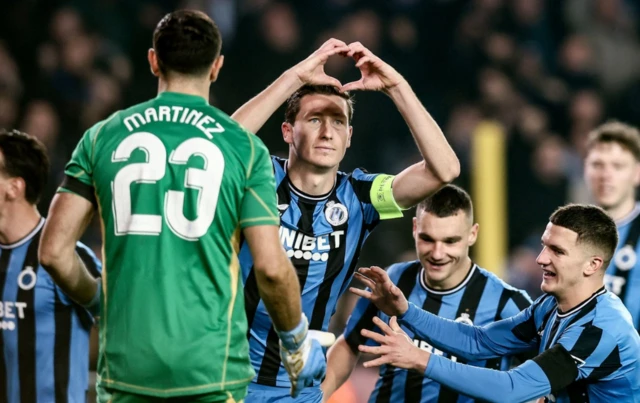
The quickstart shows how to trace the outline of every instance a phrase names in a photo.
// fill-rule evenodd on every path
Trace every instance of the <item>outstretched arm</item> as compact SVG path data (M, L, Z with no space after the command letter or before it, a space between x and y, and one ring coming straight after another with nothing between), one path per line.
M356 67L360 69L362 76L360 80L344 85L342 91L357 90L377 90L385 92L391 98L406 122L412 134L422 156L424 160L407 168L397 175L393 183L393 195L396 202L401 208L408 208L418 203L444 185L455 179L460 174L460 165L456 156L438 125L426 110L406 80L392 67L383 61L360 43L356 42L349 45L350 50L348 54L356 60Z
M321 387L326 400L338 389L345 383L351 374L358 360L358 354L351 349L343 335L341 335L333 346L327 351L327 369L326 376L321 385Z
M523 402L546 395L553 391L562 389L574 381L579 375L576 362L569 352L559 344L510 371L499 371L456 363L444 357L431 354L416 347L400 327L394 317L387 325L378 319L376 323L384 334L373 333L370 337L381 346L360 346L361 351L382 355L378 358L365 363L365 368L387 364L417 371L439 383L471 397L494 402L504 401L506 395L509 401Z
M354 293L369 300L387 315L400 317L400 322L412 331L417 336L427 341L435 347L454 355L472 361L485 359L527 351L534 348L536 334L534 325L532 332L529 325L533 322L532 311L528 309L513 317L481 327L477 326L470 326L439 317L423 310L413 304L409 303L399 288L393 284L388 275L383 269L374 266L370 268L360 268L357 274L359 279L367 286L369 290L349 289ZM362 334L370 339L374 332L363 330ZM375 324L383 322L378 318L373 318Z
M277 109L296 91L305 84L326 85L332 85L340 88L341 84L338 80L324 73L324 65L330 56L342 53L346 53L349 49L345 43L336 39L330 39L306 59L285 72L274 82L262 92L243 105L231 117L254 134L260 129Z

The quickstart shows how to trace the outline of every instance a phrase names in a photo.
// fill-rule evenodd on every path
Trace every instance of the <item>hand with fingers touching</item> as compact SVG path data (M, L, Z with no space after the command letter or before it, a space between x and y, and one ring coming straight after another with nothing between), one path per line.
M346 56L350 49L344 42L334 38L328 40L318 49L306 59L294 66L291 70L297 77L300 85L329 85L341 88L342 86L339 80L326 74L324 70L324 65L331 56L339 54Z
M381 356L364 364L365 369L386 364L401 368L419 371L417 372L424 373L430 357L430 353L415 346L410 338L400 327L395 316L391 318L388 325L377 316L373 318L373 322L382 330L383 334L364 329L361 332L362 335L378 343L380 346L374 346L360 345L358 349L362 352Z
M354 42L348 45L349 50L347 56L352 57L356 62L356 67L360 70L361 74L360 80L343 85L341 91L362 90L370 90L387 92L402 83L407 81L392 67L374 54L367 48L359 42Z
M401 316L408 311L408 301L402 292L390 279L386 271L379 267L375 266L368 268L361 268L355 273L358 279L364 283L370 290L362 290L354 287L350 287L350 291L355 294L369 300L382 312L390 316Z

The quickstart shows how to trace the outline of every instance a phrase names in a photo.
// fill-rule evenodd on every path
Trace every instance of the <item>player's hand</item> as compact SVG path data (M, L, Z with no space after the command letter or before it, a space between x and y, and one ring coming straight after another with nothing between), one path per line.
M415 346L410 338L401 328L397 322L396 317L391 318L388 325L376 316L372 320L385 334L381 334L365 329L361 330L362 335L373 340L380 345L376 346L359 345L359 351L381 356L379 358L363 363L364 367L367 368L388 364L399 368L412 369L424 373L430 356L428 352L422 350Z
M402 292L390 279L387 273L381 268L373 265L369 268L359 268L355 276L366 285L371 291L350 287L350 291L355 294L369 300L382 312L390 316L402 316L408 309L408 301Z
M334 38L328 40L318 49L306 59L299 63L291 69L299 81L300 86L308 84L315 85L330 85L341 89L342 85L339 80L326 74L324 70L324 66L329 58L334 55L339 54L346 55L350 49L344 42Z
M355 42L348 45L349 49L347 56L352 57L356 62L356 67L360 70L361 74L360 80L348 83L341 87L341 91L361 90L378 90L387 92L405 81L403 77L392 67L375 55L368 49L359 42Z
M280 332L280 352L281 360L287 371L291 382L291 396L296 398L305 387L313 386L314 382L321 382L325 376L326 370L326 359L322 347L330 347L335 341L335 337L332 333L309 330L306 316L303 315L301 323L293 330L289 332Z

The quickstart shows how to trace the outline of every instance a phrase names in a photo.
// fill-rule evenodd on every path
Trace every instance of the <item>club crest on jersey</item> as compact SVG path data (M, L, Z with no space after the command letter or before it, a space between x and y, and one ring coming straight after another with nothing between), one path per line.
M343 204L334 202L335 201L330 201L326 204L325 211L325 217L330 224L334 226L340 225L346 222L348 218L348 212L347 208Z
M18 286L23 290L27 291L32 289L35 285L37 280L37 276L32 266L28 266L23 270L22 270L18 276Z
M474 325L468 313L462 313L460 317L456 318L455 321L456 322L462 323L467 325L472 326Z
M627 271L631 269L636 265L637 261L637 255L634 249L631 245L626 245L616 252L614 258L614 262L617 268L623 271Z

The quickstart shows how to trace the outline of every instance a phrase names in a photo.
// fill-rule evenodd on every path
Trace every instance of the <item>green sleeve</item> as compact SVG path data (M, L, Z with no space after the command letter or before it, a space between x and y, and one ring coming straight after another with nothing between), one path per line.
M83 197L95 204L95 197L93 179L93 158L95 154L95 141L103 126L108 121L106 120L98 123L86 131L72 154L71 158L65 167L65 177L57 192L64 192L73 193Z
M259 225L279 225L280 221L277 208L275 180L272 163L268 151L264 145L256 136L248 133L249 139L251 143L252 157L248 171L244 197L242 202L240 216L240 224L241 228Z

